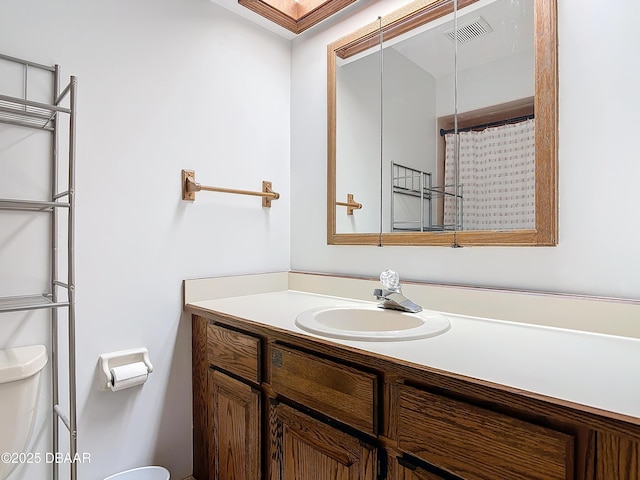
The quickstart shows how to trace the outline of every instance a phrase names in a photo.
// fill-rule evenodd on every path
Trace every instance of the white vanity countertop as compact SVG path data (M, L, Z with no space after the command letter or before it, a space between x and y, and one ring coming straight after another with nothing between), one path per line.
M552 397L633 417L640 419L640 340L626 337L607 335L444 313L451 323L451 329L445 333L435 337L416 340L374 342L331 339L310 334L298 328L294 322L299 313L310 308L375 303L287 290L274 292L191 302L190 306L226 314L313 337L321 338L343 345L405 361Z

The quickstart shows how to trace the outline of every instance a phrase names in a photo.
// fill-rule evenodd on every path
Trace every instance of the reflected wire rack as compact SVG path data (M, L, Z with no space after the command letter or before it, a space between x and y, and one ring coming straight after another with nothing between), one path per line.
M391 231L400 232L426 232L451 231L462 228L462 214L463 202L462 185L458 186L457 193L454 185L432 186L432 173L392 162L391 183ZM438 223L433 221L433 215L434 202L441 202L434 207L444 208L444 200L458 197L458 223ZM419 205L414 214L414 219L408 219L400 220L396 219L396 194L404 196L419 198Z
M46 131L51 134L51 149L47 155L50 161L50 198L45 200L33 200L0 198L0 211L8 211L45 213L49 215L51 238L48 292L0 297L0 313L49 309L51 334L50 357L52 380L52 453L57 456L60 451L59 423L62 422L69 431L69 453L71 458L77 458L76 385L75 332L75 262L74 255L75 207L74 203L75 177L76 108L77 80L72 75L64 89L60 90L60 67L44 65L0 54L0 65L17 71L16 66L22 69L21 80L24 98L0 94L0 124ZM69 404L68 417L59 406L59 374L61 370L58 360L62 342L59 333L61 322L66 319L67 332ZM50 73L52 103L47 104L28 98L30 70ZM57 157L60 145L59 130L62 125L61 114L68 120L68 162L63 166L66 170L66 191L58 191L61 160ZM69 479L77 480L77 462L71 462ZM52 479L59 480L59 462L52 462ZM66 249L58 249L58 235L66 236ZM66 279L59 279L60 265L65 265ZM66 211L66 223L57 217L60 211ZM63 260L59 259L59 255L64 256ZM66 317L60 311L66 311ZM68 102L68 107L61 105Z

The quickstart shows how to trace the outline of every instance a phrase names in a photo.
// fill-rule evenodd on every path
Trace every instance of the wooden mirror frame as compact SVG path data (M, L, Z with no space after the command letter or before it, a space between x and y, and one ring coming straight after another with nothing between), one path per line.
M535 230L431 232L336 233L336 89L336 56L347 58L378 44L382 29L382 38L386 41L452 12L453 0L417 0L404 7L328 45L327 57L328 89L328 181L327 208L327 243L333 245L385 245L490 246L557 246L557 136L558 132L557 67L557 0L534 0L535 70L535 93L534 108L536 120L535 141ZM459 10L479 0L458 0Z

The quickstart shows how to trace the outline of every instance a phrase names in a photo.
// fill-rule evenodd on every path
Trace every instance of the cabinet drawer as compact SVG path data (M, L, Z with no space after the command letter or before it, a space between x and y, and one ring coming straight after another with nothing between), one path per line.
M238 332L213 324L207 324L207 359L209 363L254 383L260 383L260 339L243 333Z
M573 478L573 462L574 440L572 436L482 408L406 386L398 386L398 447L436 466L468 479L551 480L565 480Z
M376 375L279 345L273 345L271 351L271 375L270 382L274 391L297 402L368 433L376 434L377 379Z

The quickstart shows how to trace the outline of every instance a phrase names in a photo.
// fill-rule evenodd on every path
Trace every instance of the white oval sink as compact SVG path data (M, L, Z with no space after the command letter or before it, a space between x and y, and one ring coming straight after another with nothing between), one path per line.
M435 336L446 332L450 327L450 323L447 318L436 312L424 310L416 314L380 308L374 305L354 306L323 307L304 311L296 317L295 324L305 331L326 337L366 341L393 341L417 339Z

